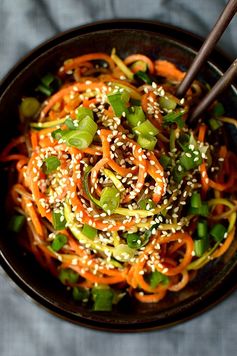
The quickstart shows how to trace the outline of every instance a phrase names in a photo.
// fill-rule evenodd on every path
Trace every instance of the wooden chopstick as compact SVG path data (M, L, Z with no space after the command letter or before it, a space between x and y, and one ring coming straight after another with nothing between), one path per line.
M237 0L229 0L225 8L205 41L200 49L193 62L182 81L178 87L176 93L177 97L183 97L190 86L205 60L206 60L212 50L233 17L237 10Z
M217 82L209 92L193 111L191 115L188 119L188 123L192 125L197 122L197 120L204 112L210 105L226 88L228 86L231 84L234 78L237 74L237 57L227 70L223 75Z

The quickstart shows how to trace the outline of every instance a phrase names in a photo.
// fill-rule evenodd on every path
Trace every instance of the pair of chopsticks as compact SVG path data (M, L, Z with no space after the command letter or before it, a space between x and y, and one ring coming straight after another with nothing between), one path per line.
M190 86L201 67L213 49L215 45L220 38L223 33L231 20L235 14L237 10L237 0L229 0L229 1L218 19L212 30L203 44L186 74L179 86L178 86L176 94L179 97L183 97ZM231 84L234 78L237 73L237 57L231 65L219 80L213 87L200 103L194 110L188 120L190 124L194 124L197 120L217 97Z

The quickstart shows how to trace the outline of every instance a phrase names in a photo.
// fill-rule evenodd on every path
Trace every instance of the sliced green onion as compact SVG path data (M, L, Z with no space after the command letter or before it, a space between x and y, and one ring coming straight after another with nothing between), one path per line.
M159 131L149 120L145 120L144 122L137 126L133 128L133 130L136 134L140 135L141 134L145 136L153 136L157 135Z
M209 122L210 128L214 131L218 129L222 126L222 124L219 120L212 118L208 120L210 121Z
M224 225L223 225L219 223L215 225L214 225L210 231L210 235L213 237L216 242L220 242L224 239L225 235L227 232L227 230Z
M219 103L216 103L212 110L212 113L214 117L219 117L224 115L225 111L224 107L222 103L218 102Z
M165 170L166 170L172 166L172 158L170 156L166 155L161 155L159 159L160 164L162 165Z
M51 248L56 252L60 250L67 242L67 236L63 234L57 234L51 244Z
M66 222L64 215L62 212L55 211L54 210L52 214L53 226L55 230L63 230L65 228Z
M146 120L146 118L143 110L141 106L134 106L133 108L132 106L129 112L126 117L128 122L131 127L135 127L137 126Z
M167 110L174 110L176 108L177 104L177 99L172 95L168 93L166 93L165 96L159 97L159 98L158 102L161 108Z
M26 219L24 215L18 214L16 214L12 216L9 223L9 230L13 232L18 233L20 232L24 224Z
M80 120L87 116L88 116L92 119L94 119L93 111L91 109L84 107L78 107L76 110L76 115L78 120Z
M150 210L155 208L155 203L151 200L153 199L143 199L138 202L140 203L138 203L140 208L144 210Z
M120 203L120 194L116 187L104 187L101 193L100 201L100 205L103 210L107 212L112 213L117 209Z
M23 99L20 105L20 112L23 117L28 119L30 118L32 118L36 115L40 108L40 104L38 100L36 98L32 97L28 97Z
M71 118L67 118L64 123L70 130L74 130L78 128L74 125L72 118L71 120Z
M207 235L208 234L208 230L207 221L199 221L197 225L197 234L200 239L205 238Z
M45 95L47 96L51 96L53 92L52 89L46 87L42 84L39 84L36 88L35 90L38 92L40 92Z
M183 168L180 164L178 164L173 168L172 172L172 176L173 178L176 183L180 183L184 177L185 176L185 172Z
M188 171L188 170L193 169L199 166L202 162L202 158L200 153L199 150L196 149L195 151L190 150L186 150L188 151L182 153L180 157L180 163L184 169ZM194 152L197 152L197 154L194 154Z
M197 239L199 240L194 240L194 246L195 256L200 257L202 256L207 249L207 244L205 239Z
M142 245L142 241L139 234L135 233L128 233L127 235L126 233L127 244L129 248L136 249L140 248Z
M89 298L90 293L88 289L80 287L80 286L76 287L73 287L72 295L74 300L77 301L83 302L87 302Z
M118 261L125 262L129 261L133 258L135 254L135 250L134 249L129 247L128 245L124 244L118 244L114 249L113 254L114 258L118 260Z
M60 272L58 278L59 276L60 281L64 284L73 284L77 283L77 282L79 278L79 274L72 270L68 268L69 269L62 269Z
M195 191L194 191L191 197L191 207L196 208L200 208L202 204L202 202L201 197L199 192Z
M55 156L52 156L45 158L43 162L44 162L44 172L47 174L54 172L60 165L60 160Z
M114 293L112 289L110 287L104 286L96 286L98 287L93 287L92 292L92 297L94 302L93 309L95 311L111 311L114 297Z
M63 139L66 143L67 145L75 147L79 149L84 149L88 147L89 147L93 140L94 136L90 132L86 131L75 130L71 130L64 133L63 134Z
M84 225L82 229L82 233L87 237L93 240L96 237L97 233L97 229L89 225L85 224Z
M52 93L58 90L61 84L61 80L57 77L53 75L50 73L47 74L41 78L41 84L39 84L35 90L40 92L48 96L52 95Z
M137 143L143 148L149 150L153 150L155 148L157 141L156 137L155 137L151 135L144 135L140 134L139 136L138 134Z
M63 134L63 130L59 129L56 130L52 132L51 131L51 135L54 139L59 140L61 137L62 139Z
M90 134L94 136L98 128L98 126L90 116L85 116L87 117L82 118L79 122L77 129L78 130L84 131L88 131Z
M170 130L170 138L169 142L170 146L170 151L173 152L173 151L176 147L175 148L176 134L176 130L172 128Z
M169 113L163 117L163 124L164 126L172 124L177 124L178 127L181 128L184 126L184 122L182 118L184 113L184 112L182 109L181 111L173 112Z
M128 79L132 80L134 76L133 72L127 67L124 63L116 54L115 49L113 49L111 55L112 60L116 63L120 70L126 75Z
M207 202L202 202L202 204L199 208L195 208L191 207L189 208L188 213L191 215L199 215L205 217L207 217L209 215L209 211L208 204Z
M116 116L120 117L125 114L126 116L128 113L128 109L126 106L124 101L122 97L122 93L118 93L114 94L111 94L107 96L109 104L111 105L114 112Z
M167 285L169 282L169 278L165 275L158 271L154 271L148 275L148 280L151 287L152 288L154 289L155 288L160 284Z
M140 70L135 73L135 77L140 79L141 80L145 83L149 85L153 84L152 83L152 81L148 74Z

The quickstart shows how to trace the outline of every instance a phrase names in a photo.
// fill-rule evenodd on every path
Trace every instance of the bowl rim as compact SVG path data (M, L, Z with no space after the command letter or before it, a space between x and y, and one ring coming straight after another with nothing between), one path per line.
M168 316L164 322L154 321L149 321L134 323L120 323L89 319L80 316L66 311L52 303L45 297L33 289L12 267L3 252L0 244L0 262L2 267L10 278L22 290L34 301L51 313L63 319L74 323L83 326L103 331L124 332L132 332L156 330L166 328L191 319L203 313L216 305L232 293L237 287L237 281L235 277L237 270L237 263L233 268L225 280L221 281L212 292L209 291L204 293L205 297L198 301L189 303L179 310L178 314L174 315ZM49 48L74 37L94 32L98 32L110 29L122 29L147 31L151 31L177 41L182 45L188 46L195 53L194 47L200 47L203 41L202 37L184 29L168 24L157 21L140 19L114 19L93 22L63 31L50 38L31 50L14 65L3 78L0 82L0 99L10 83L17 80L17 74L27 67L32 61ZM218 48L213 51L208 62L218 68L219 72L226 70L231 61L230 57ZM222 57L221 62L216 60L217 57ZM176 35L172 37L172 32ZM192 311L190 314L190 307Z

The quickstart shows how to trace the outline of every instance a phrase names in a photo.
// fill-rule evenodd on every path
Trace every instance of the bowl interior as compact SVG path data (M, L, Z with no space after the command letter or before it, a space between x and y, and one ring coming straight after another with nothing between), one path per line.
M0 218L1 224L0 239L1 257L2 265L15 282L32 297L53 312L63 317L80 324L103 329L107 328L111 330L135 330L166 326L188 318L203 310L217 301L234 286L233 274L237 272L236 254L229 254L209 265L200 272L195 280L179 293L171 295L159 304L142 304L132 299L124 298L111 313L96 313L79 305L72 300L71 295L58 281L40 267L33 257L19 247L16 237L9 234L7 227L8 218L5 207L8 183L6 174L3 169L0 176L1 186L5 188L0 191ZM198 38L173 27L147 22L129 22L123 21L118 23L111 22L82 27L63 34L40 47L18 64L2 83L0 90L0 119L2 129L0 133L0 149L17 133L18 115L17 107L23 95L32 95L32 91L41 76L48 72L55 72L65 59L92 52L110 52L115 47L120 56L124 57L132 53L143 53L154 59L163 58L173 62L183 69L188 68L201 42ZM216 51L212 55L213 62L209 62L203 68L199 75L199 79L213 85L219 77L222 69L226 68L230 62L223 55ZM221 99L225 106L227 115L233 116L237 109L237 101L236 90L233 86L227 90ZM236 141L234 137L237 133L230 130L230 138L233 149Z

